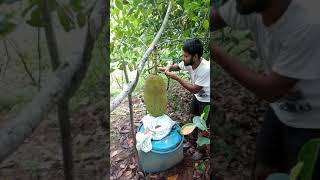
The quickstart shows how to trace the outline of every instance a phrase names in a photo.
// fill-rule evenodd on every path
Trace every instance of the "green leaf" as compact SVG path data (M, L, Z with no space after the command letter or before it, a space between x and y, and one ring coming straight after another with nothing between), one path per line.
M134 19L133 23L134 27L138 27L139 23L137 19Z
M193 17L195 17L194 13L192 11L188 11L188 18L192 20L193 20Z
M120 62L118 68L118 69L123 71L124 69L125 64L122 62Z
M14 23L10 22L10 15L6 14L4 14L0 13L0 35L3 36L13 31L16 26Z
M123 10L123 6L121 1L123 0L115 0L115 4L118 9Z
M197 20L198 22L198 17L197 16L193 16L191 19L191 20L196 22Z
M238 45L240 43L239 38L235 37L236 36L231 36L230 38L232 42L236 45Z
M113 52L114 48L114 42L110 42L110 52Z
M289 177L290 177L290 180L297 180L298 177L300 172L301 172L302 168L304 163L302 162L300 162L296 164L296 166L291 169Z
M27 7L22 11L21 16L25 17L28 12L37 4L35 3L29 3Z
M86 22L86 16L81 10L78 14L77 12L77 21L80 28L84 27Z
M205 0L205 6L210 6L210 0Z
M82 0L70 0L71 7L76 11L81 11L82 10L81 1Z
M116 34L116 36L120 38L121 37L123 36L123 32L121 31L117 31Z
M188 9L190 2L189 4L189 0L184 0L183 3L183 7L184 9Z
M206 122L198 116L194 116L196 117L193 117L193 123L200 129L204 131L208 131L207 130Z
M200 172L204 173L206 169L205 162L203 161L197 166L197 170L202 171Z
M135 8L131 7L128 12L127 15L131 15L134 9Z
M0 23L0 35L2 36L12 32L15 28L16 26L16 24L9 22L8 22L4 24L1 22Z
M134 70L134 68L133 64L130 63L128 66L129 70L132 71Z
M30 25L34 27L43 27L44 25L42 18L42 14L39 7L37 7L37 8L33 10L31 14L31 18L29 20L25 21Z
M161 4L160 4L159 3L158 8L160 11L160 13L163 9L163 5Z
M69 32L71 29L75 28L75 24L72 18L73 17L70 17L72 14L71 10L66 6L58 6L57 11L59 19L59 20L65 31Z
M184 125L183 125L180 130L180 134L182 135L186 135L191 134L196 127L196 125L192 123L188 123Z
M303 166L300 174L301 180L311 180L313 175L314 167L315 164L319 153L320 145L320 138L316 138L318 139L312 139L305 143L299 153L298 158L298 162L303 162Z
M208 30L209 28L209 22L210 21L207 20L203 21L203 26L205 30Z
M210 109L210 105L206 105L204 109L202 114L201 115L201 119L205 119L203 120L207 121L209 115Z
M208 144L210 144L210 139L205 137L200 136L200 138L199 136L196 142L198 146L202 146Z

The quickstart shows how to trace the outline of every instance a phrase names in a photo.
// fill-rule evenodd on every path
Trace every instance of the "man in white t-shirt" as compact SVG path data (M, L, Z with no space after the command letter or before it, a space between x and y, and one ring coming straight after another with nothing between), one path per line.
M257 139L257 144L255 178L261 180L265 180L270 173L277 172L284 172L288 173L297 162L298 153L304 143L311 139L320 137L320 43L320 23L319 8L320 1L314 0L230 0L217 9L211 6L210 19L210 27L211 31L224 27L227 25L233 28L244 30L249 30L252 34L255 41L259 59L265 66L266 74L260 74L250 69L217 46L212 41L210 48L212 59L234 78L258 96L270 102L270 106L266 114L264 121ZM313 179L319 180L320 176L319 159L314 170Z
M178 82L185 88L193 94L191 106L190 117L196 116L200 116L205 106L210 104L210 63L203 58L202 59L203 50L203 46L200 40L196 39L192 39L186 41L183 46L183 60L178 64L171 65L166 67L166 69L160 69L161 72L165 73L165 74ZM189 75L190 75L191 83L179 77L171 71L179 71L181 70L188 71Z

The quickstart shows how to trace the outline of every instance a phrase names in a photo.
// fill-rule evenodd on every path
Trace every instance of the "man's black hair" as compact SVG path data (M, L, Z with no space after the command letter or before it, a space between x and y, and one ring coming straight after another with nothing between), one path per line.
M189 40L188 40L184 43L183 47L183 51L188 53L192 55L193 57L196 54L198 54L199 58L203 55L203 46L200 40L198 39L191 39Z

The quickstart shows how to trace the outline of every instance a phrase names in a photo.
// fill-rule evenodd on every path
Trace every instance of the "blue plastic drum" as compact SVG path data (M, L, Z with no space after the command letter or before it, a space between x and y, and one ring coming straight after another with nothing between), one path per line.
M182 160L183 160L183 136L179 133L180 127L176 124L172 129L170 133L164 138L160 140L153 140L151 141L152 145L152 149L150 152L146 153L142 151L138 151L140 165L145 172L157 172L166 170L172 167L177 164ZM144 130L143 125L141 125L139 129L138 128L139 132L143 132Z

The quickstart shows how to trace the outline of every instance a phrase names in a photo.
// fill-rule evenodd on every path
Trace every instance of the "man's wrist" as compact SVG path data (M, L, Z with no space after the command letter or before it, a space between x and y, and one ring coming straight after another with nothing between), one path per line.
M179 80L181 79L175 74L172 78L178 82L181 82Z

